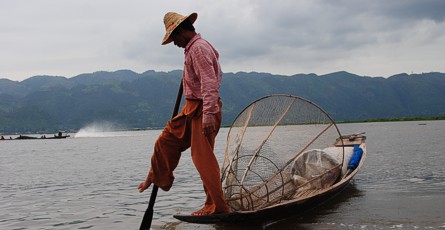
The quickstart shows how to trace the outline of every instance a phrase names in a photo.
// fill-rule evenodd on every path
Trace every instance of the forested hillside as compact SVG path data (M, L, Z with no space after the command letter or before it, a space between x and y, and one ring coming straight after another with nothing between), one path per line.
M182 71L162 72L149 71L139 74L129 70L122 70L114 72L97 72L89 74L83 74L70 78L50 76L35 76L20 82L0 78L0 133L57 131L62 130L75 130L94 122L111 122L124 129L162 127L170 117L176 97ZM299 74L291 76L285 76L250 72L224 73L220 94L223 101L223 124L228 125L243 108L255 99L271 94L290 94L303 97L316 103L329 113L336 121L374 119L383 118L445 116L445 73L401 74L386 78L380 77L364 77L345 72L338 72L320 76L313 74Z

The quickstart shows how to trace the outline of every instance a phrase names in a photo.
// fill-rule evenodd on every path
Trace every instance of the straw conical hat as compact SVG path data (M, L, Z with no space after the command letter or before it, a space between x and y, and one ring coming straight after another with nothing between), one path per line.
M187 16L184 16L174 12L169 12L165 14L164 18L164 22L166 30L166 33L162 41L162 45L165 45L171 42L173 41L170 37L171 34L178 25L188 18L192 24L196 21L197 17L197 13L193 13Z

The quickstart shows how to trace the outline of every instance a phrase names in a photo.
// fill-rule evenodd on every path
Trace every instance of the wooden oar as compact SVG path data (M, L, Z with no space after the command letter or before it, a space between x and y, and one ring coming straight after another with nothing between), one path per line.
M157 194L158 190L158 186L157 186L153 184L153 187L149 202L148 208L146 210L142 221L139 229L142 230L146 230L150 229L152 221L153 215L153 209ZM173 112L172 118L174 118L178 113L179 108L182 96L183 88L182 79L181 81L178 92L175 105Z

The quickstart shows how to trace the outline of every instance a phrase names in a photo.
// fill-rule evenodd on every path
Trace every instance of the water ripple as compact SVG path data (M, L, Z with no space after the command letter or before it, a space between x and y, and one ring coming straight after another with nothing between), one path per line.
M55 142L21 141L13 144L1 143L0 166L0 229L47 229L51 230L72 229L137 229L148 204L151 188L140 194L135 187L145 178L154 142L160 131L154 130L134 135L130 132L114 134L109 137L95 138L72 138ZM445 198L442 193L445 189L445 156L444 151L445 121L439 122L428 122L423 126L408 122L393 123L345 124L340 125L342 133L367 132L368 155L364 166L354 179L354 186L329 202L322 208L301 218L295 217L266 227L272 229L385 229L445 228ZM197 210L203 205L205 197L201 182L190 158L190 151L185 151L175 173L175 182L170 192L159 191L156 201L153 222L153 229L256 229L255 227L241 226L192 225L175 220L172 216L177 213L187 214ZM216 143L217 158L221 163L225 149L225 139L228 129L222 129Z

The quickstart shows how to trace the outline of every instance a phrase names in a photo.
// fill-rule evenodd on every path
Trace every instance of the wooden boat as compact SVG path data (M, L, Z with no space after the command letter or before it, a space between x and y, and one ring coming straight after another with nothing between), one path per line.
M46 135L43 135L39 137L24 135L19 135L18 137L14 138L5 138L2 136L1 140L37 140L54 139L65 139L71 136L69 135L63 135L60 131L58 134L54 134L54 136L50 136L46 137Z
M206 216L174 215L176 219L187 222L196 223L267 223L304 213L319 206L342 191L350 182L362 166L366 157L365 133L342 136L337 126L330 116L316 104L304 98L288 95L270 95L253 102L240 113L233 123L228 134L225 156L222 168L222 186L227 203L232 209L231 213Z
M14 140L21 140L36 139L41 139L37 137L22 135L17 136L19 137L14 138Z
M176 219L187 222L192 223L208 224L215 223L234 223L238 224L242 223L247 224L263 224L268 222L272 222L293 216L297 216L319 207L324 203L340 193L345 189L360 169L364 163L366 158L366 146L365 141L366 137L362 134L355 134L351 135L343 136L343 145L338 140L333 147L340 148L343 146L347 148L352 148L352 146L357 145L364 151L358 165L353 171L343 170L338 179L333 185L327 188L319 190L310 190L306 191L309 195L305 194L305 196L297 196L293 199L287 200L277 204L257 210L249 211L237 211L227 214L218 214L210 216L173 215ZM350 161L347 157L346 161Z

